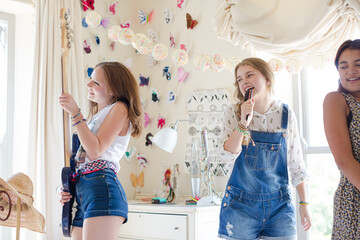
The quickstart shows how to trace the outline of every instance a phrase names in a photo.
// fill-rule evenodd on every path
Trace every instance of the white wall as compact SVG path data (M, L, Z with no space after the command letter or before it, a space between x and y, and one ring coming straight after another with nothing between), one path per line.
M150 132L154 134L158 131L157 124L157 115L161 114L166 120L166 126L180 119L187 119L186 102L188 93L195 90L225 88L233 97L234 89L233 85L234 79L233 73L226 70L220 73L209 70L203 72L197 69L192 62L195 54L203 54L210 55L219 54L225 58L236 57L243 58L250 57L251 53L246 50L218 38L213 28L213 17L219 1L207 1L203 0L187 1L187 5L182 9L176 7L176 1L151 0L153 1L141 0L136 1L128 0L121 0L118 5L115 17L107 13L107 7L103 2L95 1L95 10L103 17L111 16L110 26L130 20L132 30L136 33L140 32L146 34L149 27L159 33L159 42L169 46L169 32L174 36L177 50L182 43L186 45L190 59L188 64L184 66L185 71L189 72L189 76L185 83L177 83L177 68L172 62L170 56L174 49L169 47L169 56L163 61L159 62L154 66L149 66L147 56L136 54L132 46L126 46L116 43L115 51L111 52L109 47L110 41L107 36L107 30L102 27L83 29L84 39L92 37L94 33L98 34L101 40L100 46L95 46L94 41L92 53L84 55L85 67L93 66L98 62L104 60L116 60L122 62L129 57L133 58L132 71L137 80L140 73L146 76L150 76L150 83L148 88L140 87L142 97L146 100L145 112L149 113L152 120L150 127L144 128L140 138L131 140L129 147L133 146L137 148L137 152L146 156L149 162L148 166L144 169L145 179L145 186L139 190L143 193L151 193L161 189L162 170L167 166L172 167L175 163L179 163L181 170L180 194L190 194L189 174L184 173L183 163L185 152L186 126L180 125L177 146L172 154L166 152L155 146L145 147L145 135ZM135 189L131 184L130 173L140 174L141 170L135 158L129 163L124 158L120 161L121 169L118 175L125 189L128 199L134 199ZM147 12L154 10L153 18L150 23L142 25L138 22L137 12L140 8ZM288 80L279 85L281 89L276 91L282 93L281 98L291 98L291 82L289 78ZM191 31L186 28L186 12L191 14L193 18L198 20L199 24ZM226 177L215 177L215 191L224 191ZM165 25L164 12L165 7L174 12L174 22ZM158 103L151 102L150 93L152 88L157 89L163 100ZM169 90L173 90L177 95L175 105L169 105L165 99ZM162 75L163 66L170 66L172 78L169 82Z

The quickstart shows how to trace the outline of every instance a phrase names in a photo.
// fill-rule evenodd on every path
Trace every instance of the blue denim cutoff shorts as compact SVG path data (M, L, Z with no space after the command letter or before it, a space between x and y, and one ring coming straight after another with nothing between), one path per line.
M75 217L73 221L73 226L78 227L83 227L83 219L100 216L120 216L125 218L124 224L127 220L128 216L128 206L126 196L123 188L115 173L110 169L104 169L87 174L82 174L81 173L76 183L76 202L77 204Z
M246 193L232 186L226 190L226 195L222 202L223 207L220 214L220 222L219 237L226 239L252 240L256 239L285 240L292 240L297 238L296 233L296 228L295 209L291 201L290 193L286 190L263 195L261 194Z

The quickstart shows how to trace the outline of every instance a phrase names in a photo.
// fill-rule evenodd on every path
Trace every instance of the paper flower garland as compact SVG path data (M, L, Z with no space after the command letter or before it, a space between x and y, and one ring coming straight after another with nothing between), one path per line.
M226 70L228 70L230 72L234 72L234 70L237 64L241 62L241 59L237 57L230 57L229 59L225 59L226 65Z
M299 61L295 59L290 59L285 62L285 66L286 70L290 73L298 73L300 71L302 67Z
M143 54L147 54L151 53L153 46L153 45L152 41L143 34L141 33L137 33L133 36L132 41L132 45L139 53Z
M226 64L225 59L220 56L221 55L215 54L217 55L214 55L211 61L210 66L211 69L216 72L220 72L224 70L226 66Z
M108 36L111 40L116 41L118 41L120 36L120 31L123 29L119 26L117 26L115 25L108 29Z
M274 59L270 59L268 62L268 63L274 72L278 72L282 71L284 65L283 65L282 61L272 58Z
M101 16L95 11L91 11L86 14L85 21L89 27L98 27L100 25L101 21Z
M188 55L186 51L181 49L177 49L179 50L174 51L171 57L172 60L175 65L182 66L187 64L188 62Z
M196 55L193 60L193 62L196 68L197 68L202 71L204 71L208 69L209 69L210 65L210 56L201 54L202 55Z
M167 48L164 44L160 43L159 43L155 45L152 50L151 54L155 60L159 61L163 60L167 57L168 53L168 49Z
M118 39L120 43L124 45L128 45L132 44L133 38L134 38L134 34L133 31L128 28L121 28L120 32L119 33L119 37Z

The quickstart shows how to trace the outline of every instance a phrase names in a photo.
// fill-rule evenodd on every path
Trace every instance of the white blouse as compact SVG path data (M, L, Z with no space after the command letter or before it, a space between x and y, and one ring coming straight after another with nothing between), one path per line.
M303 159L301 144L298 130L296 117L293 111L289 107L288 123L288 127L286 131L288 176L290 176L291 183L295 187L302 182L309 179ZM230 164L230 173L231 173L236 159L240 155L241 151L235 155L229 152L224 149L224 143L229 137L234 130L240 120L239 116L240 116L236 103L228 106L227 110L223 119L223 124L222 128L221 141L219 146L218 155L222 163ZM276 100L271 107L265 114L261 114L255 111L253 113L253 118L250 123L249 128L254 131L271 132L281 132L282 103L278 100Z

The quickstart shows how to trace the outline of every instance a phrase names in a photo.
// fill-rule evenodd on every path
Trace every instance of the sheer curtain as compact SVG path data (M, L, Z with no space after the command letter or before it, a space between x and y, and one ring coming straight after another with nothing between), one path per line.
M360 29L360 0L304 0L300 1L290 0L226 0L218 7L214 21L215 29L219 37L229 41L235 45L239 45L243 47L250 45L260 51L264 51L280 58L289 58L293 57L302 58L312 54L324 52L335 49L345 40L351 37L353 33Z
M59 1L36 0L36 25L35 58L32 92L29 149L28 159L29 171L32 173L36 196L34 196L36 207L45 217L46 221L46 234L37 234L37 239L63 239L60 225L61 221L61 208L56 192L56 187L61 184L61 170L64 165L64 153L62 111L58 103L58 96L62 93L61 62L61 31L60 12L61 6L69 9L71 21L69 26L72 30L72 42L68 57L69 84L70 92L82 107L86 104L86 96L84 78L84 70L82 57L81 28L80 30L81 16L80 5L78 1L65 0ZM28 236L23 239L35 239Z

